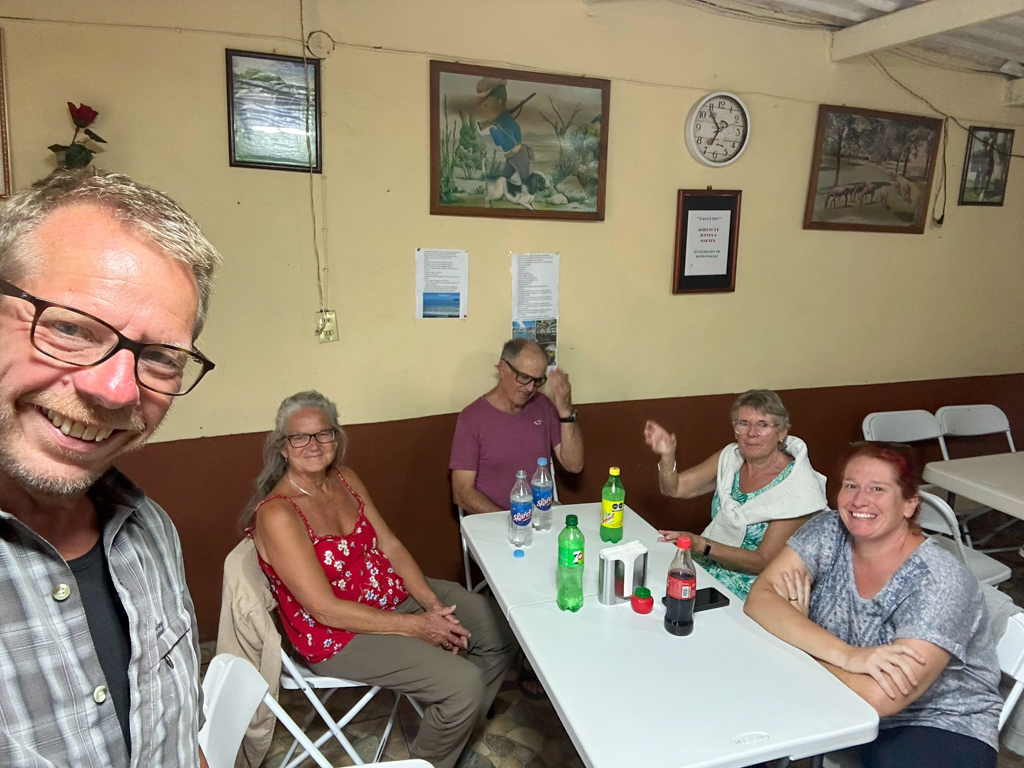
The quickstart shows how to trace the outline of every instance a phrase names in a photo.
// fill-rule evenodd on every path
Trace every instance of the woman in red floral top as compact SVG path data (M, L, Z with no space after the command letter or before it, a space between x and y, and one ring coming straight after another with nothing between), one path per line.
M356 680L407 693L425 706L425 716L410 752L440 768L453 767L474 726L486 714L516 650L515 639L494 600L469 592L455 583L426 578L409 552L387 526L355 471L341 464L347 440L333 403L317 392L302 392L286 399L279 408L274 431L268 436L264 449L264 468L256 482L256 492L242 520L278 603L280 618L290 641L316 673Z

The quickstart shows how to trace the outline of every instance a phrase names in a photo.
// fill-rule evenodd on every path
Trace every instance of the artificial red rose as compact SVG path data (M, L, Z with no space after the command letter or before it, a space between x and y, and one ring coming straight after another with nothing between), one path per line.
M67 103L73 122L77 128L84 128L92 124L98 115L96 111L89 106L83 103L77 107L71 102Z

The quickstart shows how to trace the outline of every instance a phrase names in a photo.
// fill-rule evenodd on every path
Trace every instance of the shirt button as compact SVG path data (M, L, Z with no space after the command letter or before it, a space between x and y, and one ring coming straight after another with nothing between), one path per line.
M105 685L100 685L94 690L93 695L93 700L98 704L102 704L106 700L107 696L107 689Z
M71 590L69 586L65 584L60 584L53 588L52 593L51 592L53 599L59 602L67 599L71 594Z

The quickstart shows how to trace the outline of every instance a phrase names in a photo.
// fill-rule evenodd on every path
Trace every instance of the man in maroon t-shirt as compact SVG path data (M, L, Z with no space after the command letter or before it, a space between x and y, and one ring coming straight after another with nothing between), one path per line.
M514 338L504 345L498 365L498 383L493 389L466 407L459 415L451 451L450 464L455 502L467 513L481 513L509 509L509 498L518 469L526 470L528 478L532 477L538 458L550 458L553 453L565 470L574 473L580 472L585 464L583 439L571 399L569 376L559 369L552 371L550 378L551 399L537 391L546 381L547 358L541 347L532 340Z

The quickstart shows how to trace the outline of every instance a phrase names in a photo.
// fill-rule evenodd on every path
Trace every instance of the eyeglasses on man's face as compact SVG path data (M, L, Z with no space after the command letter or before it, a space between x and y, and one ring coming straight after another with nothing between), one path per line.
M0 295L23 300L33 305L35 312L30 331L31 343L39 352L62 363L82 367L97 366L127 348L135 358L135 377L141 387L164 395L179 396L189 393L215 365L197 351L161 343L143 343L130 339L102 320L75 308L37 298L0 278Z
M293 448L302 448L308 445L314 437L319 444L327 444L336 441L338 435L336 430L332 428L313 433L297 433L286 436L289 443Z
M777 425L766 420L760 420L755 422L751 422L746 420L738 420L733 423L735 434L747 433L746 434L764 435L770 433Z
M547 378L546 374L539 377L534 377L515 368L512 364L505 360L507 367L514 373L517 383L523 385L527 385L532 382L537 390L546 384Z

